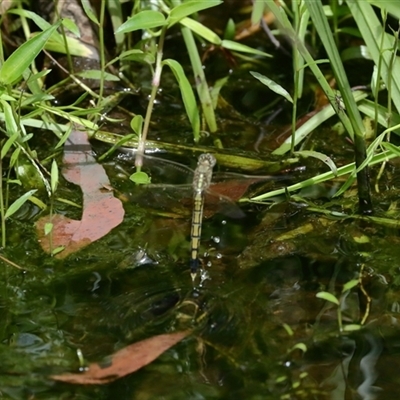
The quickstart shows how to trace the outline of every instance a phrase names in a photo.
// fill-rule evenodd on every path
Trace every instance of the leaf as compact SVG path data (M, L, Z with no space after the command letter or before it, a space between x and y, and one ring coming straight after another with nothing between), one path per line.
M99 25L99 21L91 5L90 0L82 0L82 5L86 14L91 21L93 22L97 25Z
M293 103L293 100L290 94L280 85L274 81L267 77L263 75L253 71L250 71L250 74L257 79L271 90L276 93L282 96L292 103Z
M159 27L165 25L165 18L163 14L159 12L150 10L146 10L138 13L129 19L118 28L115 32L115 34L132 32L133 31L143 29L149 29Z
M257 55L267 57L273 57L269 54L253 48L234 41L228 40L222 40L221 45L225 48L229 50Z
M52 161L51 174L51 186L52 194L54 194L57 188L59 180L59 175L58 168L57 164L55 160Z
M312 157L317 159L328 165L335 177L337 176L337 168L335 164L332 159L328 156L322 153L314 151L303 150L301 151L296 152L293 154L298 155L304 157Z
M1 150L1 159L4 159L5 156L11 147L18 138L19 136L19 132L15 132L10 136L2 147Z
M102 384L109 383L136 371L152 362L167 350L190 334L190 331L184 331L167 334L163 334L146 339L128 346L116 352L104 363L99 364L95 363L90 364L87 370L82 373L70 373L59 375L54 375L50 377L55 380L73 384Z
M44 227L44 234L47 236L53 229L53 224L51 223L46 223Z
M14 51L3 64L0 70L0 82L3 84L10 84L18 80L37 56L53 33L57 30L61 23L61 20L54 25L25 42Z
M10 105L5 101L1 99L0 100L1 105L2 103L5 119L6 129L7 135L11 136L19 132L20 134L20 131L14 117L14 114Z
M189 0L180 4L172 9L168 18L168 25L169 27L186 17L202 10L216 6L218 6L224 2L220 0L211 0L203 1L193 0Z
M317 293L316 296L318 298L320 298L335 304L338 305L339 305L339 300L332 294L331 293L322 291L322 292Z
M99 80L103 79L106 81L118 81L121 79L120 78L116 76L105 71L95 70L86 70L76 74L76 75L86 79L94 79Z
M145 184L149 184L151 183L151 179L148 174L142 171L137 171L130 176L129 179L136 184L141 185Z
M188 28L195 33L209 42L215 45L221 45L222 41L220 37L213 31L208 28L202 24L191 18L183 18L180 22L180 24Z
M141 136L143 124L143 118L141 115L137 114L131 121L130 125L133 131L139 136Z
M34 189L27 192L12 203L8 208L5 214L5 219L7 219L21 208L29 198L31 195L37 191L37 189Z
M359 284L359 280L358 279L354 279L347 282L343 285L342 292L343 293L350 290L354 287L358 285Z
M176 61L171 59L167 59L162 62L163 65L168 65L171 69L179 85L181 93L182 98L188 118L191 123L193 132L195 138L199 137L200 125L200 119L196 101L192 88L189 82L181 65Z
M124 213L122 202L114 196L112 191L103 189L111 186L108 177L103 167L97 163L90 151L91 147L85 132L73 128L64 146L63 168L62 173L66 180L80 186L83 196L83 207L81 219L75 220L60 214L49 215L41 218L35 223L38 237L43 250L54 255L58 251L57 258L63 258L85 247L106 235L123 221ZM53 223L52 240L44 234L46 223ZM52 182L55 174L52 170Z

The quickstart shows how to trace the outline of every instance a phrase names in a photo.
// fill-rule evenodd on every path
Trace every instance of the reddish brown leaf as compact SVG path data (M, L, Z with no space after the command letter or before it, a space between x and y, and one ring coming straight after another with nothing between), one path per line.
M44 251L48 252L60 246L66 247L57 257L63 258L99 239L104 236L123 221L124 211L121 201L113 196L112 192L104 192L104 187L109 187L110 183L102 166L97 164L92 154L90 145L86 133L73 129L65 146L63 176L69 181L81 187L83 194L83 211L81 220L73 220L62 215L46 216L38 220L36 224L39 240ZM49 236L44 236L44 227L46 223L53 223L52 244Z
M81 373L70 373L59 375L54 375L50 377L55 380L75 384L104 384L110 382L134 372L152 362L160 355L180 341L188 335L191 331L183 331L155 336L130 345L116 352L105 362L99 364L95 363L91 364L85 372Z

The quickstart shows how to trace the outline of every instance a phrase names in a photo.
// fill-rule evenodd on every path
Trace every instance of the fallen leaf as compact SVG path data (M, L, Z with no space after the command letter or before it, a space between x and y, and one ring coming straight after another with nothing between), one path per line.
M163 334L146 339L128 346L118 351L111 356L103 363L93 363L89 365L88 369L81 373L68 373L60 375L54 375L50 377L55 380L73 384L103 384L108 383L134 372L154 361L157 357L190 334L190 331L184 331L167 334Z
M63 162L64 162L63 176L69 181L80 186L83 193L83 210L81 220L74 220L62 215L45 216L36 222L38 237L43 250L49 253L55 248L62 246L64 250L57 254L56 258L63 258L83 248L106 235L123 221L124 211L121 201L113 196L112 192L104 191L104 187L109 187L110 183L103 167L97 163L92 154L92 150L89 142L86 133L78 130L73 130L65 145ZM44 235L44 228L47 223L53 223L52 240L50 243L50 235Z

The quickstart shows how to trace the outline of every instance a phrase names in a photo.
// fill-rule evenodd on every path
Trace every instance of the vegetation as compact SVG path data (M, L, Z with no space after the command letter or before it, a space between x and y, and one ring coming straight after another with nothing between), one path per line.
M145 165L146 152L166 151L174 160L191 162L193 154L213 153L221 169L239 171L246 182L224 194L252 210L260 210L256 225L239 238L250 241L233 259L239 273L219 272L225 284L235 273L240 279L218 299L224 306L242 282L262 282L275 279L264 264L276 266L286 257L298 255L335 271L314 289L312 304L327 301L319 316L308 317L317 331L321 318L334 308L335 328L324 328L324 339L360 331L381 312L372 309L367 276L374 275L374 259L383 264L377 274L388 274L398 283L389 258L397 257L397 249L386 250L391 257L371 256L382 251L386 229L399 228L396 156L400 156L400 80L398 55L400 3L350 0L232 1L239 10L220 0L99 1L81 0L73 11L57 3L48 14L34 1L0 3L2 44L0 55L0 172L1 261L7 266L1 295L20 306L10 311L0 332L3 342L9 339L12 322L25 306L17 300L19 270L31 270L29 291L37 293L37 280L56 291L60 281L72 282L76 277L104 276L115 262L118 268L134 263L137 268L145 257L126 262L127 253L156 253L151 265L173 265L186 256L180 249L186 233L170 221L174 235L158 245L172 254L159 252L146 235L155 227L152 200L137 200L141 185L154 183ZM232 366L243 366L242 353L235 358L222 344L213 342L206 315L197 299L176 300L191 282L188 273L184 284L176 272L169 272L158 293L167 293L180 318L159 320L153 325L146 320L146 333L155 336L158 323L167 330L182 329L170 346L198 331L199 348L208 346ZM254 383L254 399L273 380L271 396L305 396L318 389L303 376L283 389L280 384L290 379L278 367L264 383ZM274 286L267 281L268 296L259 288L242 295L250 309L243 319L255 325L239 337L276 335L272 327L256 318L264 312L255 297L270 301ZM280 360L308 352L313 340L308 332L294 333L297 322L279 321L286 334ZM167 205L169 189L164 185L157 215L174 221L182 210ZM136 324L134 335L127 327L121 335L126 342L142 338ZM90 264L100 251L115 246L114 255L101 253L108 261ZM135 152L134 167L128 164L116 165L126 152ZM122 230L105 246L96 243L117 227ZM339 272L342 261L334 258L341 252L351 260L341 276ZM265 354L251 340L242 344L256 354ZM34 239L21 251L26 226ZM298 282L280 292L282 305ZM284 233L273 231L286 216L289 221ZM42 261L57 277L46 275L37 264ZM353 252L342 249L342 240L359 247ZM201 293L209 277L206 271L196 292ZM357 307L348 300L357 294L362 299ZM107 176L104 169L112 159L114 170ZM59 271L64 263L73 265L72 272ZM169 164L172 169L187 168L176 161ZM51 374L66 382L61 369ZM123 278L117 277L121 292L126 289ZM149 277L140 276L138 282L149 284ZM373 246L371 252L363 249L366 242ZM107 192L112 185L119 198ZM363 235L365 225L374 236ZM86 364L79 352L80 369ZM220 309L211 307L209 312L224 313ZM34 255L32 265L28 265L30 251ZM86 164L97 164L92 170L85 169ZM17 276L6 272L18 268ZM258 366L268 377L266 366ZM96 308L97 315L101 320L102 310ZM82 267L81 256L89 264ZM96 225L102 219L106 228ZM65 217L71 213L81 219ZM85 247L94 244L92 253ZM70 301L63 299L64 310ZM247 190L256 181L255 190ZM60 301L54 293L54 304ZM58 366L67 366L57 359Z

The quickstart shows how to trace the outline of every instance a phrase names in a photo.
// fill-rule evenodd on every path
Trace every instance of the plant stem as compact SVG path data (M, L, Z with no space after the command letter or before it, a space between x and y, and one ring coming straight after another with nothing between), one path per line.
M162 71L162 65L163 49L166 31L166 25L162 29L157 49L155 68L152 81L152 88L146 112L142 133L139 139L135 161L135 167L139 172L143 164L143 157L145 149L145 145L149 128L152 113L157 92L160 84L160 80Z

